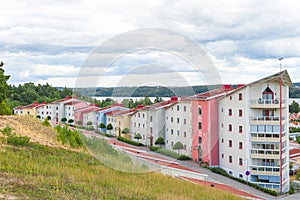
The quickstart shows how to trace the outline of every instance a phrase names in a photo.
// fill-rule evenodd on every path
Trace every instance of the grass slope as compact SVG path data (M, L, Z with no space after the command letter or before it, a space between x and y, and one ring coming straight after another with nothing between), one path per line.
M11 195L21 198L38 199L170 199L174 200L179 199L240 199L230 194L209 187L196 185L185 181L155 173L133 174L116 171L104 166L97 160L93 157L83 152L78 152L46 146L38 144L31 144L28 146L19 147L1 144L0 145L0 194Z

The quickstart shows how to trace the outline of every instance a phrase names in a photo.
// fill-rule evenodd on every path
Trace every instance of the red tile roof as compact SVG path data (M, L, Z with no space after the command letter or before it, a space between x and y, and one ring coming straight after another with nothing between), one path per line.
M192 99L200 99L198 100L204 99L216 97L223 96L222 94L224 94L225 96L226 92L227 92L235 90L237 88L226 87L222 87L220 88L208 91L203 93L197 94L193 96L189 97Z

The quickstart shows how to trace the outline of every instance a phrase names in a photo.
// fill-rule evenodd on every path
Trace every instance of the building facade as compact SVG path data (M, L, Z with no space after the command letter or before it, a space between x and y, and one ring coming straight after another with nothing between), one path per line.
M262 187L272 189L278 192L287 192L289 189L289 161L288 150L289 146L288 133L288 100L289 88L291 81L286 70L259 80L239 88L230 92L219 101L219 166L224 169L231 175L254 183Z

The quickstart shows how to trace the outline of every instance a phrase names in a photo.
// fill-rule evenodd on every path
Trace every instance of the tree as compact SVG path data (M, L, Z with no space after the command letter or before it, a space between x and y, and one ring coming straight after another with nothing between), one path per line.
M155 145L159 145L161 149L161 146L165 144L164 139L163 137L158 137L155 142Z
M138 140L138 143L141 138L142 140L142 137L140 133L136 133L138 134L135 134L134 138Z
M51 125L49 122L47 117L46 117L42 124L42 125L50 127Z
M130 131L129 128L124 128L122 131L123 134L127 134L131 132Z
M99 126L99 128L104 129L106 128L106 125L104 123L100 123Z
M36 116L37 119L41 119L41 116L39 115Z
M61 120L61 122L65 123L67 120L67 118L63 117Z
M0 115L7 115L12 114L12 110L9 107L6 102L7 98L8 90L9 86L8 86L7 82L10 77L10 76L4 74L4 69L2 68L4 64L1 60L0 65Z
M78 125L82 125L82 121L78 120L77 123Z
M178 150L178 154L179 152L179 151L183 149L183 144L180 142L176 142L173 147L173 150Z
M144 100L144 104L147 105L151 105L152 103L151 99L147 96L146 96Z
M113 128L112 124L110 122L106 127L107 130L112 130Z
M294 100L291 104L290 106L289 104L289 112L292 113L298 113L300 110L299 104L295 101Z
M49 116L45 117L49 120L51 120L51 116Z
M154 99L154 103L164 102L162 101L164 100L160 97L156 96L155 101Z
M89 126L90 126L94 123L92 121L88 121L87 124Z
M71 124L75 121L73 119L69 119L68 122L70 124Z

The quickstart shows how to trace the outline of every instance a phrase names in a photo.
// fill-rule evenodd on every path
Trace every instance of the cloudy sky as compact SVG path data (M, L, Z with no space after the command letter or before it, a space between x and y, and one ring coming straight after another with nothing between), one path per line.
M18 84L27 82L42 83L48 83L54 86L94 86L157 85L170 86L179 85L197 85L211 83L247 83L279 71L279 63L278 58L283 57L282 64L282 69L287 69L293 82L300 82L300 7L298 3L291 0L273 1L217 1L213 0L207 1L202 0L184 1L140 1L136 0L124 1L90 1L72 0L68 1L52 0L37 1L33 0L21 1L10 0L1 2L0 23L0 58L5 64L5 72L11 75L9 84Z

